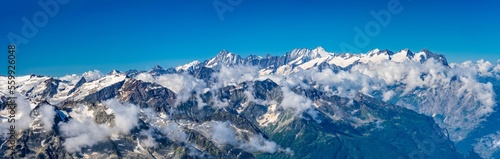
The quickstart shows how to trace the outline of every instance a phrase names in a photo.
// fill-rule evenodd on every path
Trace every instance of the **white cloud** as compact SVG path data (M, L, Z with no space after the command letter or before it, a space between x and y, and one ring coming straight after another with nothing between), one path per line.
M301 113L311 107L313 103L311 100L301 95L299 95L290 90L286 87L282 87L283 97L283 99L279 106L283 107L286 110L291 110L295 112L297 114Z
M229 101L226 99L224 99L220 100L216 98L218 97L215 97L213 98L214 104L213 106L216 108L223 108L229 106Z
M41 120L44 126L44 130L47 131L51 131L54 123L54 118L56 114L56 113L53 106L49 105L42 105L39 109Z
M237 145L238 141L237 141L234 129L231 127L229 122L212 122L210 125L211 131L211 135L210 137L212 141L219 145L227 145L225 144L233 145Z
M170 140L177 142L186 142L187 140L187 134L186 134L181 130L179 125L175 122L170 122L165 125L166 126L161 127L161 130L162 134L166 135Z
M223 122L219 121L214 121L209 123L210 132L208 132L210 136L208 137L218 146L231 145L239 148L245 151L253 153L259 152L264 153L274 153L281 149L275 142L264 139L262 135L256 134L251 135L247 141L240 137L242 131L236 131L237 128L232 127L231 123L227 121Z
M111 99L103 102L103 104L112 109L114 113L115 119L114 118L115 128L116 128L123 134L129 134L130 130L135 127L137 126L139 120L138 116L139 112L139 107L129 103L121 103L117 100L113 98Z
M61 135L64 139L63 145L68 152L76 152L80 151L82 147L91 146L101 141L108 139L112 132L111 128L106 124L97 125L92 118L87 117L79 120L75 119L70 120L66 123L58 123L61 131Z
M93 71L89 71L82 74L82 78L83 76L87 82L93 81L101 78L105 76L106 75L102 74L99 70L95 70Z
M491 158L493 154L499 152L500 150L500 132L495 132L497 133L487 135L483 137L478 140L478 143L475 144L474 151L484 158Z
M178 74L167 74L155 77L148 73L141 73L135 77L136 79L147 82L156 83L173 91L177 95L177 99L175 104L176 106L181 103L188 101L191 96L193 91L197 92L197 96L205 91L202 91L207 87L205 82L190 75L186 73Z
M319 112L317 110L310 108L306 111L307 114L311 116L313 120L314 120L318 123L319 123L323 122L319 119L318 120L319 114Z
M26 97L16 92L15 97L16 97L15 101L16 105L15 114L15 117L12 118L15 120L15 123L9 123L7 119L0 121L0 137L5 138L9 137L7 134L11 125L14 124L16 132L17 133L18 133L29 128L30 128L30 124L32 124L33 119L30 115L32 107ZM4 116L6 117L11 115L11 110L6 108L6 109L0 111L0 115Z
M493 68L493 72L498 73L500 73L500 64L498 64Z
M30 128L30 124L31 124L33 120L31 116L30 115L32 108L30 105L29 101L27 100L25 96L23 96L18 93L16 93L17 100L16 98L15 102L17 106L16 107L16 111L15 124L16 130L21 131Z
M147 130L149 131L143 130L139 133L141 134L139 135L146 136L146 139L141 141L143 142L142 143L147 147L152 147L154 148L158 146L158 144L155 140L155 139L152 134L152 129Z
M68 81L72 84L76 84L81 78L81 76L74 74L70 75L68 75L61 77L57 78L63 81Z
M267 105L271 103L273 103L273 101L269 101L257 99L254 98L256 97L254 97L252 92L254 92L253 87L249 87L249 90L244 91L245 96L247 97L247 101L255 103L261 105Z
M493 67L493 65L488 61L486 61L482 59L476 62L476 66L478 67L478 70L480 74L478 75L483 76L491 76L493 75L491 71L491 70Z
M423 63L412 61L395 62L393 61L383 61L374 63L360 64L354 66L348 70L342 70L335 74L332 70L325 70L319 71L313 68L308 70L292 73L286 77L274 78L280 85L297 86L303 87L300 83L305 80L312 86L321 90L328 94L351 98L359 92L369 96L373 96L375 92L383 92L380 100L389 101L396 94L401 95L399 101L390 101L397 104L427 115L431 115L435 113L444 115L447 119L443 121L437 121L440 126L453 130L459 130L456 132L451 132L451 138L455 141L460 140L464 137L486 117L492 112L495 105L494 94L491 83L482 83L477 80L481 75L485 75L494 70L489 62L479 61L476 64L470 61L459 64L451 64L450 67L442 65L438 60L430 59ZM421 101L412 103L411 101ZM468 120L466 123L464 119Z
M255 135L249 138L248 142L246 142L240 145L239 147L244 150L248 152L255 152L272 153L276 153L279 148L275 142L269 141L265 139L260 135Z
M226 86L231 85L237 85L243 82L248 81L252 81L257 78L259 77L259 71L258 67L251 66L235 65L237 66L227 67L223 66L220 70L219 72L214 73L213 77L217 80L216 84L212 86L212 90Z
M91 146L101 141L106 140L113 136L116 136L120 134L129 134L131 129L138 125L138 116L139 110L137 106L127 103L120 103L115 99L111 99L103 102L103 106L107 106L113 110L114 120L115 125L110 125L109 123L97 124L94 121L94 111L90 110L87 106L80 104L77 105L70 114L73 118L66 123L62 122L59 125L62 137L65 138L63 145L68 152L77 152L86 146Z
M387 102L388 101L395 95L395 92L392 90L388 91L383 93L383 99L382 100Z
M89 71L85 72L81 75L74 74L68 75L66 75L62 77L59 77L57 78L63 81L69 81L72 85L76 84L83 76L87 82L90 82L99 79L103 77L105 77L105 75L98 70L92 70L94 71Z

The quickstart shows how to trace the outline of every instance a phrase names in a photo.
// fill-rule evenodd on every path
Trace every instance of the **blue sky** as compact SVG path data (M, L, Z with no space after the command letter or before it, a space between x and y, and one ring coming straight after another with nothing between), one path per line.
M345 43L354 46L361 51L365 52L375 48L397 50L407 48L416 51L426 48L434 52L445 54L450 62L484 59L496 62L500 57L500 9L500 2L492 0L478 2L472 1L392 0L371 1L349 0L273 0L240 0L207 0L155 0L133 1L92 0L84 1L69 0L67 4L59 4L59 11L52 16L47 15L46 24L37 23L40 27L34 25L38 31L30 37L23 36L24 17L33 24L33 16L39 16L38 21L44 22L42 14L47 14L37 1L28 0L0 1L0 21L0 44L5 45L5 53L10 42L9 32L24 38L25 42L18 45L18 74L28 74L32 73L56 76L75 73L80 74L86 71L97 69L105 73L113 69L125 70L132 69L147 70L158 64L165 67L175 66L195 60L205 60L213 56L223 49L245 56L251 54L264 55L268 53L275 55L281 55L295 48L314 48L321 45L329 52L342 52L341 44ZM370 12L380 12L388 9L388 3L393 4L399 1L400 13L391 14L391 19L386 26L382 26L365 46L356 45L354 38L358 35L354 28L358 27L364 30L365 26L374 22L380 25ZM218 1L219 6L226 5L222 21L213 3ZM52 0L39 0L44 3Z

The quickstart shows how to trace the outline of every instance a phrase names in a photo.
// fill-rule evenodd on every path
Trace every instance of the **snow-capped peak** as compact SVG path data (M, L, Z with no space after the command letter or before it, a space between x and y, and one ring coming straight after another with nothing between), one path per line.
M318 57L327 57L332 55L333 54L326 51L325 50L323 47L319 46L318 47L312 50L313 55L316 55Z
M380 49L376 48L372 50L367 53L367 55L369 55L376 54L380 52Z
M187 70L195 66L200 64L202 62L200 62L196 60L197 61L194 61L184 65L176 67L175 69L176 71L183 70Z
M406 48L404 49L399 51L398 54L402 53L403 54L407 55L408 56L414 56L414 54L410 49Z
M392 60L396 62L402 62L408 60L412 60L414 58L415 54L411 51L408 49L404 49L402 50L401 50L393 55L391 59Z
M325 64L334 65L342 67L346 67L358 63L377 63L389 60L389 61L400 62L410 60L420 62L425 62L428 58L433 58L441 62L445 65L447 65L445 57L441 55L433 53L426 49L418 53L414 53L407 49L401 50L396 53L386 49L382 50L377 48L370 51L364 54L336 54L327 52L323 47L319 46L314 49L302 48L298 48L291 51L282 56L276 56L268 55L264 57L253 55L243 58L236 54L225 50L220 51L215 57L202 63L195 62L183 66L179 66L174 69L179 70L186 69L195 65L198 66L204 66L210 68L224 66L230 66L244 64L258 65L264 68L276 69L283 70L281 71L274 70L274 71L269 70L266 72L288 72L293 71L297 66L303 69L307 69ZM270 64L268 60L274 61L278 62L275 64Z
M117 75L121 73L121 71L117 70L113 69L115 70L113 70L109 73L107 74L112 75Z
M222 50L213 58L205 62L205 66L208 67L214 67L222 64L223 65L228 65L226 66L240 64L242 63L242 59L240 56L226 50Z
M299 58L305 61L308 61L313 59L332 56L332 54L325 51L323 47L319 46L318 47L312 50L305 48L299 49L295 49L293 50L289 53L286 55L291 59L299 59Z
M312 52L321 53L326 53L325 49L321 46L320 46L316 47L316 48L312 50Z
M423 62L428 59L433 58L438 61L440 61L444 65L448 66L448 64L445 56L443 55L438 54L434 53L431 51L425 48L420 52L418 53L414 56L417 61L422 62Z
M368 56L372 56L379 55L390 56L394 54L392 51L386 49L382 50L381 50L377 48L373 50L372 50L367 53Z
M225 49L224 49L222 50L217 54L221 56L226 56L230 54L233 54Z
M308 54L312 51L306 48L301 48L299 49L295 49L291 51L291 52L287 54L287 56L293 59L303 56L309 55Z

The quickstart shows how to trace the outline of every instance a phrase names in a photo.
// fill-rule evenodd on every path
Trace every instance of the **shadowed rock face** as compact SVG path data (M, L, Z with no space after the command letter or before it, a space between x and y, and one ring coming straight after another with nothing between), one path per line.
M128 79L119 90L119 95L117 96L120 100L125 101L136 104L142 108L152 108L158 112L162 111L167 112L168 108L173 106L175 102L176 97L174 92L157 84L145 82L133 79Z
M102 101L113 98L119 94L120 93L119 90L123 85L125 81L121 81L121 82L116 83L108 87L106 87L98 91L87 96L82 100L89 103L94 103L97 101Z
M72 93L81 86L85 83L87 82L85 78L83 77L80 78L80 79L76 84L68 93L68 95Z

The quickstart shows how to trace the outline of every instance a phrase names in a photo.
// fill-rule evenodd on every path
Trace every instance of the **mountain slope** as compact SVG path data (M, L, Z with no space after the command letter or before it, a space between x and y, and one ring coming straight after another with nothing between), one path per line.
M481 78L487 78L493 81L500 79L500 65L493 65L483 61L449 65L445 57L426 50L416 53L406 50L396 52L376 49L365 54L330 54L320 47L315 49L296 49L282 56L250 56L243 58L227 51L222 51L214 58L201 62L196 61L179 67L165 69L159 66L147 71L130 70L125 72L115 71L105 75L97 71L86 72L82 76L72 75L59 78L35 75L19 77L17 82L19 120L23 122L16 126L20 128L15 152L2 145L0 156L62 158L106 158L110 156L118 158L431 158L464 158L455 148L454 142L460 141L479 126L495 109L495 94L490 83L484 82ZM5 106L0 105L2 109L2 131L6 131L8 126ZM5 93L1 93L1 104L6 102ZM487 158L489 153L478 153ZM6 77L0 77L0 81L5 81ZM2 136L3 144L7 136ZM5 92L3 85L0 92Z

